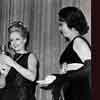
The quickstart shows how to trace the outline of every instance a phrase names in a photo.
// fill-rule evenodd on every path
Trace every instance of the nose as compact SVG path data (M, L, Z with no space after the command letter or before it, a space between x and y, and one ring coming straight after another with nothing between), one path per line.
M14 41L11 43L14 48L16 45L16 41Z
M13 44L16 44L16 41L13 41Z
M62 34L62 27L60 25L58 29L61 34Z
M61 31L62 29L61 25L60 27L59 25L58 30Z

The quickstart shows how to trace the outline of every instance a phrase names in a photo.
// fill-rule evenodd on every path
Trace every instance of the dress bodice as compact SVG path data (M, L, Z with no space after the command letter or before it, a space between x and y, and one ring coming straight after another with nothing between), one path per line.
M65 61L67 64L74 63L84 63L82 61L75 51L74 52L73 46L74 40L77 38L81 38L82 39L89 45L88 43L87 40L80 36L78 36L74 38L68 45L65 49L60 58L60 62L59 60L60 64L63 64ZM90 47L91 46L89 46L89 47Z
M26 86L33 83L22 76L21 74L16 71L15 69L11 68L10 72L9 73L7 77L8 86L14 86L14 87L17 87L18 86L18 87ZM14 59L18 64L27 69L28 68L28 64L27 63L28 62L28 56L29 56L29 53L26 53L26 54L15 54ZM17 59L18 59L18 60ZM16 60L17 60L17 61ZM28 84L27 84L28 83Z
M6 83L5 92L3 95L3 99L1 100L35 100L35 91L36 83L29 80L24 77L18 72L13 68L10 69L12 70L10 70L6 79L7 85ZM27 69L28 67L28 57L30 53L20 54L16 53L14 57L14 59L18 64Z

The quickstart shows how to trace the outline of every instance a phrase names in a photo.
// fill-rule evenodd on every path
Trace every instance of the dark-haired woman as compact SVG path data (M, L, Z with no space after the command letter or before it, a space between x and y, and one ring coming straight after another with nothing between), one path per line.
M1 96L0 99L3 100L35 100L35 84L37 64L37 59L35 55L31 52L27 50L27 48L29 40L29 33L26 27L24 27L23 23L19 21L14 21L11 26L9 26L8 30L9 34L10 48L14 50L15 54L13 58L10 57L6 55L2 54L0 54L0 64L4 66L5 65L6 67L2 68L4 67L1 68L1 73L5 75L6 77L6 85L3 90L2 88L1 91L3 91ZM7 71L7 66L8 68L9 70Z
M52 91L53 99L56 100L91 100L91 53L90 46L88 42L83 36L84 35L87 33L88 33L89 28L85 17L81 10L79 8L73 7L67 7L60 9L60 10L58 14L59 16L59 30L60 32L64 37L66 41L67 43L68 41L68 45L65 49L61 55L59 62L61 66L60 73L61 74L55 74L49 75L49 77L51 76L52 77L53 75L56 76L56 79L50 84L46 87L44 88L43 86L43 89L51 89ZM47 77L48 79L48 76Z
M66 86L67 82L64 83L63 87L65 100L90 100L90 94L91 90L90 84L91 86L90 79L90 71L91 53L90 46L86 39L82 36L87 33L88 33L89 28L87 24L86 19L84 15L81 10L75 7L64 7L66 8L62 8L59 12L59 30L66 40L67 41L69 42L68 46L66 47L60 58L60 62L61 68L60 73L62 74L66 73L67 77L68 75L69 83L70 83L68 87L66 89Z

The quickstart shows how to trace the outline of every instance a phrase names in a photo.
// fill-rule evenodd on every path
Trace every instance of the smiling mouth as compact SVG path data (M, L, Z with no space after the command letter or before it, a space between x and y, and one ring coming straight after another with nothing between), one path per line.
M63 34L62 30L61 32L60 30L60 34Z
M15 47L15 49L19 46L13 46L14 49Z

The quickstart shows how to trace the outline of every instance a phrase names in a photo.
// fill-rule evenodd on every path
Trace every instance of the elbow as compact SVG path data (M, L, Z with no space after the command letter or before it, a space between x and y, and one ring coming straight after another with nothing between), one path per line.
M33 74L31 78L31 80L33 83L36 79L36 75Z
M31 81L34 82L35 80L35 78L32 78Z
M36 79L36 75L32 73L28 73L26 77L29 81L34 82Z
M30 80L32 82L36 81L35 80L35 77L32 76L27 79Z

